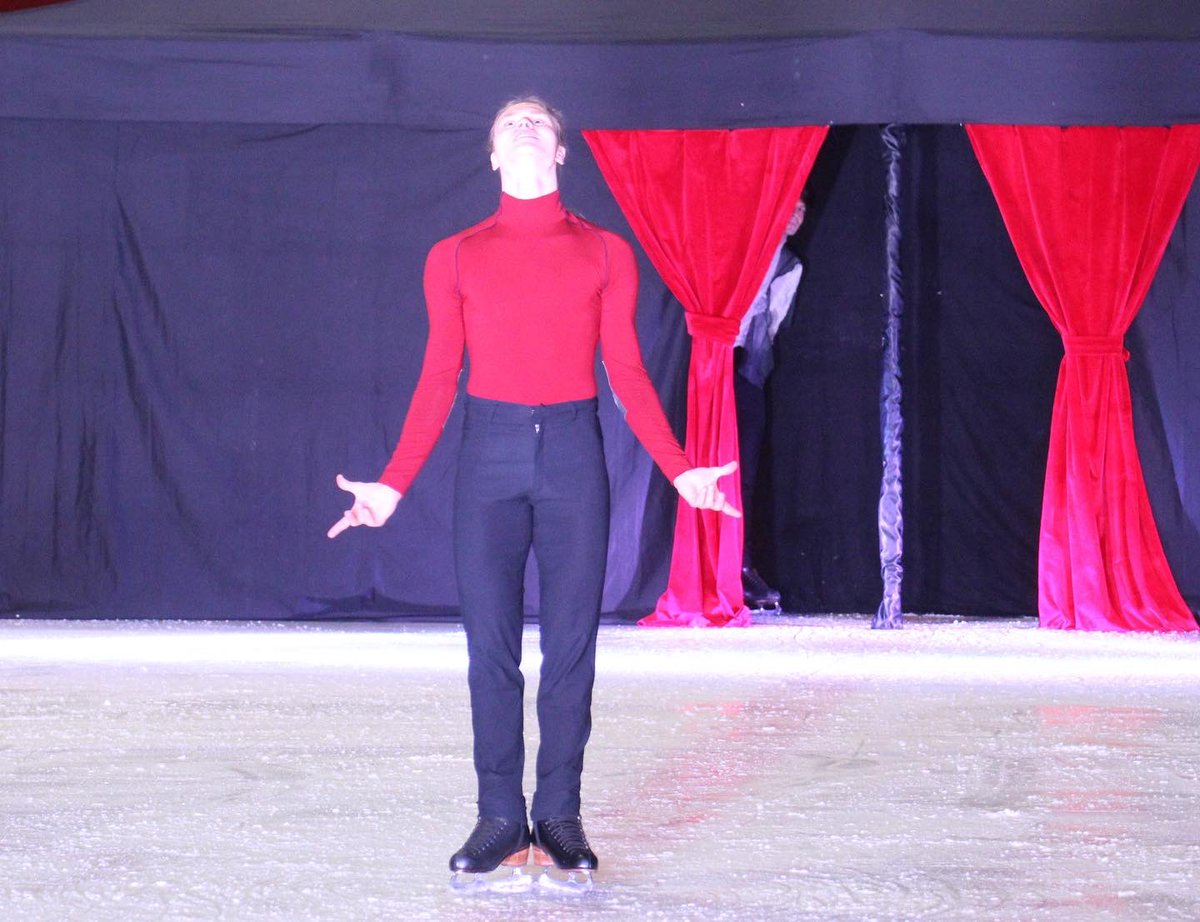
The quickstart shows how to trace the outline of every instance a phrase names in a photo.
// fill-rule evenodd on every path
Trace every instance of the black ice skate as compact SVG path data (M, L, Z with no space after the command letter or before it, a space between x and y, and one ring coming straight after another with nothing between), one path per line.
M777 590L768 585L753 567L745 566L742 570L743 589L745 604L751 611L763 613L778 613L781 609L781 595Z
M531 838L526 822L496 817L479 817L474 829L460 850L450 858L449 866L453 873L450 884L453 889L461 891L482 890L513 892L529 889L533 880L524 869L528 861ZM493 875L500 868L503 873Z
M598 859L591 849L578 817L561 817L535 822L533 829L533 861L544 869L536 882L540 885L570 892L583 892L591 889L593 884L592 872L598 868Z

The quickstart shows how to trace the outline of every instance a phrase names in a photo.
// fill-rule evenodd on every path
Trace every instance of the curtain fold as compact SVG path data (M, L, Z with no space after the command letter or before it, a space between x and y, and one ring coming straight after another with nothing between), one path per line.
M738 457L736 415L733 397L732 354L739 323L767 272L827 130L827 125L726 131L588 131L582 132L607 183L651 262L684 309L693 341L689 372L686 450L694 465L720 465ZM671 569L667 588L653 612L639 623L648 626L742 626L751 621L741 593L742 521L710 511L696 511L681 501L677 512ZM740 508L740 481L735 475L721 485Z
M1155 128L1004 126L968 125L968 136L995 196L1020 261L1034 291L1063 340L1064 352L1055 395L1039 542L1038 581L1039 619L1043 628L1191 632L1198 627L1174 583L1151 512L1134 438L1131 400L1123 337L1144 301L1200 162L1200 125Z

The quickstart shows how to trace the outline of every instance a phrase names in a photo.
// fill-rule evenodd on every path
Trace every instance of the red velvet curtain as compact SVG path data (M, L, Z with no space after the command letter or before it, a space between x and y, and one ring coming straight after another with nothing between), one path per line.
M1166 561L1148 501L1135 443L1123 337L1145 298L1200 161L1200 126L1139 128L999 126L970 125L966 128L1033 290L1063 338L1065 349L1054 402L1039 548L1039 616L1042 627L1098 630L1193 631L1197 624L1180 595Z
M48 5L60 2L64 2L64 0L0 0L0 13L11 12L34 7Z
M732 347L741 319L761 284L825 135L827 126L722 131L586 131L583 135L626 217L657 271L684 307L688 329L693 338L688 387L687 454L697 466L714 466L738 458L736 412L733 397ZM654 612L640 623L650 626L738 626L750 623L741 583L742 521L719 513L693 510L680 500L669 583ZM721 484L740 509L740 481L735 475Z

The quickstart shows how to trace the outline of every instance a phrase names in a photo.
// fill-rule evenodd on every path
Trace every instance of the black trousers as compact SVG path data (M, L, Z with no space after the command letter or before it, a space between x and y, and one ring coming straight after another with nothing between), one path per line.
M754 567L751 532L754 515L755 490L761 452L766 436L767 406L765 389L752 383L736 371L743 350L739 348L735 350L734 394L738 423L739 449L739 466L741 485L744 541L743 556L743 566Z
M540 742L537 759L537 784L530 814L533 820L579 815L583 752L590 733L596 640L606 560L609 516L609 491L595 399L532 407L468 396L456 484L454 522L457 581L469 652L469 682L480 815L525 819L523 714L524 682L520 669L525 566L531 548L536 555L540 577L540 639L542 663L537 701Z

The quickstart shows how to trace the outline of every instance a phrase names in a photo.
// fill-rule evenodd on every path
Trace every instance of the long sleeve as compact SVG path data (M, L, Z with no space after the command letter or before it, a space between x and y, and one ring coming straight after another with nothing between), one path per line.
M638 277L636 262L630 245L615 235L605 232L604 236L607 264L605 282L601 297L600 341L602 358L613 391L633 432L668 479L673 481L678 475L693 467L675 436L667 420L656 391L645 369L636 333L635 318Z
M455 268L456 238L450 238L440 242L431 249L425 264L424 289L429 321L429 333L421 371L397 445L379 480L402 493L406 492L432 450L441 433L453 404L463 364L465 341L461 296L458 290Z

